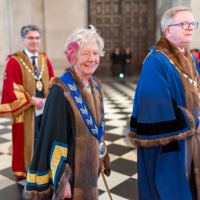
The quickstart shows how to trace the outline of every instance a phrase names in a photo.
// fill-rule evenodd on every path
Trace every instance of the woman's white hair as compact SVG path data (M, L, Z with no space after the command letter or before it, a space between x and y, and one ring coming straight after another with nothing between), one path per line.
M104 56L105 52L103 51L104 45L104 41L102 37L97 33L97 29L92 25L89 25L90 29L82 28L78 28L73 31L68 37L66 41L64 49L67 53L66 55L71 55L67 57L70 64L70 59L69 59L74 51L74 49L69 47L72 45L71 44L77 43L78 49L79 50L86 44L96 43L98 44L99 54L100 56Z
M164 29L170 25L172 25L174 20L174 16L179 12L183 11L187 11L192 12L192 9L188 8L189 7L179 6L181 7L176 7L172 8L165 12L161 19L161 28L164 35Z

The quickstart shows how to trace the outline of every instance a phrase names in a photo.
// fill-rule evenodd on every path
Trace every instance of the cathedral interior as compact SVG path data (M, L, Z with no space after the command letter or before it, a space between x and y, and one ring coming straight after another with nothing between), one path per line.
M113 200L138 200L137 181L137 149L133 139L128 137L129 122L132 112L135 92L137 84L142 68L143 61L149 52L148 48L154 45L161 36L160 20L164 12L172 7L184 5L193 9L193 14L196 21L200 21L200 17L198 7L200 4L198 0L95 0L62 0L58 1L48 0L0 0L0 50L1 54L0 61L0 93L1 95L3 84L3 76L6 65L6 57L14 52L23 50L23 45L21 41L20 32L21 27L25 25L32 24L38 25L42 30L42 39L39 51L46 52L52 64L56 76L60 76L64 70L69 64L63 52L65 42L67 37L75 28L82 27L87 27L91 24L95 26L105 42L105 55L101 60L95 75L101 79L105 96L104 100L105 118L106 142L111 161L111 176L106 178ZM22 191L25 186L26 180L22 178L18 178L13 175L11 164L12 162L12 153L11 149L12 143L11 123L12 119L8 117L6 118L0 118L0 200L22 200ZM119 48L122 55L128 47L131 53L130 72L125 73L125 65L121 64L120 71L115 74L113 66L113 55L115 48ZM98 180L99 200L110 200L109 196L101 175ZM198 38L199 28L189 48L200 48L200 41Z

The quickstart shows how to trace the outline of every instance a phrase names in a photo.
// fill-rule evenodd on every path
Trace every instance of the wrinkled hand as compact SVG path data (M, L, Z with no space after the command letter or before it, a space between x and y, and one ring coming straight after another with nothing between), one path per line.
M71 194L71 188L70 183L68 183L65 188L65 190L62 196L62 199L69 198L70 199L72 195Z
M105 170L105 164L103 160L102 166L102 170Z
M42 98L34 97L33 95L32 100L33 100L33 104L36 108L38 110L42 109L44 107L44 103Z

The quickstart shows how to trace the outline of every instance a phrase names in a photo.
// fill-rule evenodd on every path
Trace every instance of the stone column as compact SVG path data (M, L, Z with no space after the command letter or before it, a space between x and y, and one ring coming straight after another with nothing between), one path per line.
M82 27L88 27L88 15L87 0L58 0L60 1L51 0L0 0L0 54L1 52L0 61L0 92L1 94L3 79L3 75L6 65L5 57L10 54L23 50L23 45L20 34L22 26L32 24L39 26L42 30L42 38L40 47L38 51L46 52L51 61L56 75L60 75L64 69L68 66L67 60L64 54L64 46L66 39L69 35L75 28Z
M16 0L18 1L12 0L0 0L0 10L1 8L0 16L1 14L0 21L0 42L1 40L0 48L3 53L3 60L5 60L4 58L9 54L11 54L17 51L23 50L23 45L21 40L21 36L20 34L22 26L32 24L38 25L42 30L43 31L44 30L43 25L43 2L40 0ZM44 51L44 44L45 43L41 42L40 49L40 51ZM0 60L0 65L5 63L1 60Z
M2 71L2 67L6 66L5 65L5 59L8 54L10 54L12 47L12 42L10 42L11 36L10 23L12 23L12 16L9 15L10 7L10 0L0 0L0 50L1 54L0 59L0 74Z
M60 75L68 65L66 57L64 53L64 46L67 38L71 32L75 29L80 27L82 28L86 28L88 24L88 17L87 0L61 0L57 1L53 0L44 0L44 10L45 44L45 49L48 56L53 66L56 75Z
M196 48L194 49L199 49L200 51L200 38L199 40L200 32L200 18L199 11L200 5L200 1L194 0L189 0L191 1L191 5L190 8L192 8L192 11L194 19L197 22L199 22L199 26L198 27L194 32L194 36L192 41L189 46L190 48L191 49Z
M23 50L23 44L21 40L21 30L22 26L32 24L38 25L44 32L43 20L44 22L43 15L43 1L39 0L0 0L0 50L1 54L0 59L0 93L2 89L3 79L3 74L5 70L6 64L5 57L6 59L7 55L15 53L15 52ZM44 51L44 44L43 40L42 40L39 51ZM44 34L43 33L42 38L44 38Z

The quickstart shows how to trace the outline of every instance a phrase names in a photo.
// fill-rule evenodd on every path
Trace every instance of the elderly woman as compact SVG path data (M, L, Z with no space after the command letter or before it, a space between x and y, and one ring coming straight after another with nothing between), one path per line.
M53 193L53 199L94 200L98 199L98 191L97 182L99 173L103 168L106 175L110 176L110 162L104 141L105 136L104 127L104 122L103 93L101 83L99 79L92 77L99 64L100 56L104 55L103 46L104 48L104 42L91 24L90 29L81 28L74 30L67 40L65 47L65 53L70 64L60 78L55 78L47 99L44 111L40 132L40 136L36 147L31 165L28 171L26 186L23 193L23 199L42 199L51 197Z

